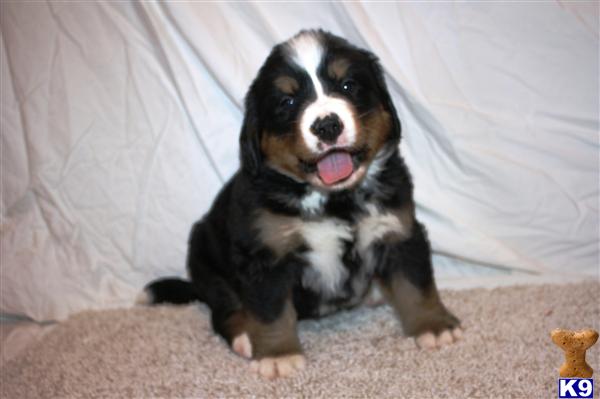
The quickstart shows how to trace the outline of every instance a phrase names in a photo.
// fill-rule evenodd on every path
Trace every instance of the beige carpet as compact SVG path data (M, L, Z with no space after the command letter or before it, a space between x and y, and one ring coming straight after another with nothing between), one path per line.
M441 292L447 305L463 319L466 330L464 340L453 346L434 352L422 352L416 349L412 340L403 338L389 308L385 306L374 309L362 308L322 320L300 323L300 334L309 362L307 370L293 378L271 382L262 380L250 372L246 361L234 355L210 330L207 309L198 306L145 308L82 313L55 327L39 341L5 364L1 372L1 398L39 398L62 397L100 398L165 397L357 397L380 398L480 397L545 398L556 397L557 370L563 359L561 351L549 340L549 332L556 327L576 329L590 327L599 329L600 309L600 286L597 282L562 286L537 286ZM588 362L600 373L600 343L588 352Z

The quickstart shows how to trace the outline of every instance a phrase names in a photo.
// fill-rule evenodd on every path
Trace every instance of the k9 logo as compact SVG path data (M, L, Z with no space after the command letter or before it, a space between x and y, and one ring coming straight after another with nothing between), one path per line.
M562 377L559 381L558 387L559 391L558 396L559 399L566 398L593 398L593 379L568 378L562 379Z

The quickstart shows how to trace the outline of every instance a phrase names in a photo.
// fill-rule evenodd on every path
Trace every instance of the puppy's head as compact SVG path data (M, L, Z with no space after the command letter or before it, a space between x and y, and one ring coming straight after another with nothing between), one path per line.
M246 113L240 138L242 167L247 173L256 174L264 165L295 180L326 190L340 190L350 188L362 180L369 166L377 154L397 145L400 137L400 125L376 57L369 52L355 47L343 39L322 31L302 31L291 39L275 47L261 68L246 97Z

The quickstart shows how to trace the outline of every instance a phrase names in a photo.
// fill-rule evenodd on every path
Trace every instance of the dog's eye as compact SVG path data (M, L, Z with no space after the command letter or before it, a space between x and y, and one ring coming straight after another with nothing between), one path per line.
M344 92L348 93L352 93L355 91L356 87L356 83L354 80L350 79L346 79L341 83L341 87Z
M285 97L282 97L279 103L279 107L284 109L292 107L295 103L295 99L293 97L287 96L283 96Z

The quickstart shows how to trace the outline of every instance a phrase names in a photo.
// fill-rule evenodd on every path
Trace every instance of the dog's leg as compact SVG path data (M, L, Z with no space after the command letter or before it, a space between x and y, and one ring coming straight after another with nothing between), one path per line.
M376 277L387 300L395 310L401 322L406 335L415 337L417 345L422 348L429 349L450 344L462 336L459 320L447 310L441 301L433 277L430 249L425 230L419 223L415 222L410 238L396 239L392 238L379 244L376 250L380 256L380 261L376 271Z
M234 313L227 322L229 334L232 338L230 342L232 349L241 356L253 359L251 366L252 370L269 379L289 376L305 367L305 361L296 329L297 316L291 300L287 300L280 315L273 320L268 322L261 320L247 309Z
M286 377L305 367L305 361L296 329L297 315L292 300L292 288L302 260L293 256L277 260L270 252L264 251L254 255L241 270L237 281L236 292L239 307L219 312L220 306L210 306L213 313L213 326L227 341L237 354L252 360L251 368L266 378Z

